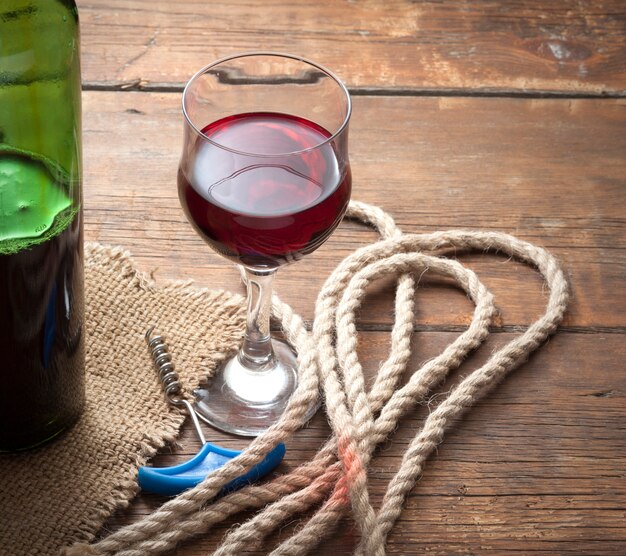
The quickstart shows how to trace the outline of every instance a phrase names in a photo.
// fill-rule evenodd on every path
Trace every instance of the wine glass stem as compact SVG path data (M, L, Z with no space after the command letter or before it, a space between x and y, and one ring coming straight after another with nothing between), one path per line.
M272 291L272 284L276 270L258 270L245 268L247 287L247 296L248 300L246 330L243 343L238 355L241 364L248 369L261 371L274 365L274 354L271 342L270 329L270 322Z

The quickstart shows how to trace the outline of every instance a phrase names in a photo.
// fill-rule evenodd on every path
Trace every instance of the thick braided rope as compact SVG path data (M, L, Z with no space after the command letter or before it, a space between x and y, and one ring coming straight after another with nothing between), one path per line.
M348 402L352 408L352 416L357 431L367 431L357 437L357 459L350 462L361 479L359 483L352 482L350 475L346 473L346 479L350 492L361 489L367 493L367 467L382 432L375 431L371 409L367 401L363 371L357 356L357 339L355 315L369 283L386 274L401 274L410 270L417 272L429 271L452 278L464 288L477 305L477 314L485 336L490 319L493 313L490 296L474 274L456 262L414 253L401 253L373 263L359 271L350 281L339 304L336 317L338 368L344 370L344 383L351 386L346 387ZM382 554L384 546L382 534L378 527L373 508L361 517L363 536L371 539L377 547L375 554ZM398 424L397 420L379 423L385 437ZM467 349L454 346L457 350L452 357L459 362L466 356ZM471 330L467 339L470 347L476 346L476 337L481 333ZM393 390L382 393L382 397L392 397Z
M124 556L136 556L148 554L156 554L170 551L180 542L207 531L229 517L247 509L262 507L279 499L286 500L295 492L296 499L305 496L309 496L313 499L318 496L320 502L328 488L319 487L319 492L315 490L322 480L333 480L326 478L322 479L318 477L316 485L311 484L311 474L308 470L315 472L320 462L309 462L309 466L304 465L299 473L290 473L267 484L258 486L252 485L223 497L207 507L178 521L170 528L162 531L151 538L136 543L130 548L115 553ZM328 457L328 466L333 465L333 458ZM293 513L299 513L293 504ZM289 519L289 515L284 515L282 519ZM337 467L336 474L341 472Z
M553 331L561 320L567 304L567 283L556 262L547 252L505 234L453 232L410 237L405 237L397 247L401 250L406 250L411 242L418 241L423 249L432 250L449 247L501 251L536 266L545 278L552 291L545 315L528 329L524 335L495 354L492 361L507 357L508 350L516 351L515 356L508 359L506 366L501 368L501 376L489 375L489 363L474 373L474 377L487 373L487 383L492 386L508 372L520 363ZM316 514L306 527L276 550L273 554L306 554L326 537L343 513L345 502L345 494L339 485L337 489L338 496L333 496L321 511ZM389 500L395 500L395 505L387 502L386 515L381 512L383 535L387 534L400 511L402 503L398 498L399 494L391 489ZM388 423L390 433L398 418L398 409L405 393L400 390L396 399L399 403L389 403L380 415L380 421ZM413 477L407 482L407 463L398 474L404 481L403 487L410 490L422 468L413 468ZM465 405L460 406L457 412L446 416L449 422L487 390L474 392L475 398L465 396ZM438 439L419 454L424 459L441 440L444 431L440 427ZM375 553L381 549L370 545L359 549L368 553ZM365 541L371 543L377 540L374 535L366 535ZM371 253L356 253L355 258L368 257ZM364 248L361 252L366 252L374 248ZM415 463L409 460L409 469ZM387 436L383 432L379 441Z
M252 486L230 495L199 511L192 495L188 505L161 508L159 519L154 519L127 536L121 535L107 546L106 541L134 527L130 525L92 547L81 546L69 554L121 554L127 556L162 552L171 548L180 540L209 528L213 524L246 507L257 507L278 499L254 519L261 533L244 535L244 540L255 543L292 514L303 511L320 500L319 490L327 491L336 484L334 493L303 530L276 550L274 554L304 554L314 548L345 512L348 496L345 486L347 482L357 521L362 528L363 521L372 518L371 505L364 514L361 489L366 488L366 479L356 483L347 481L349 473L343 474L337 465L330 465L334 448L332 441L320 451L318 458L293 472L265 486ZM456 405L441 413L431 428L427 426L411 445L416 448L406 455L393 487L389 491L375 524L377 534L364 536L365 542L358 549L365 554L384 554L384 540L396 519L404 497L416 480L401 471L407 466L414 471L433 449L432 441L440 442L446 427L455 416L516 365L549 334L561 319L567 300L567 287L558 265L546 252L502 234L467 232L438 233L425 236L405 236L401 238L392 220L379 209L355 203L351 213L362 220L374 222L392 242L382 242L356 252L352 257L352 267L344 261L326 284L342 273L354 274L356 260L373 261L392 244L391 252L409 252L416 249L432 250L449 247L484 249L497 249L537 266L551 287L551 300L559 297L561 309L550 310L523 335L533 332L534 342L523 342L507 356L511 360L497 373L487 373L485 380L477 380ZM345 410L334 411L341 417L365 421L373 438L363 434L359 425L348 428L352 435L347 444L361 455L370 454L377 442L382 441L392 430L400 416L411 407L414 401L406 390L418 375L421 379L422 395L449 370L459 363L466 354L460 355L457 363L437 369L435 365L416 373L405 387L394 392L398 368L406 364L406 352L411 323L407 332L405 323L405 332L394 340L392 332L392 353L381 369L373 389L364 396L364 383L359 375L360 366L349 350L341 356L349 376L348 393L339 392ZM304 385L308 370L315 369L318 357L301 323L288 307L275 300L274 307L288 336L298 349L301 360L301 380ZM293 423L305 413L296 402L313 403L315 386L308 390L303 386L300 399L295 396L290 405L292 422L287 417L251 445L252 457L239 464L249 466L264 455L256 455L254 450L271 449L274 437L282 438L299 426ZM214 474L196 489L199 501L210 499L232 475L224 472L221 476ZM314 325L314 343L318 339L315 333L332 334L333 324L316 328L321 307L323 312L328 311L331 298L338 295L331 287L331 295L320 295ZM368 420L382 405L384 410L374 424ZM227 537L218 554L231 554ZM412 297L413 285L407 282L403 298ZM425 440L424 431L436 430L436 435ZM399 356L393 353L394 343L403 347ZM341 319L349 325L349 312L343 311ZM399 287L396 303L396 310L401 297ZM420 246L409 245L416 237ZM559 282L561 286L560 296L555 293ZM477 337L472 340L475 347L481 340ZM389 387L378 387L382 384L393 385ZM391 224L385 231L385 222ZM326 391L327 404L330 398ZM334 352L331 360L336 361ZM420 471L412 473L417 477ZM171 530L176 523L176 531Z
M385 538L400 513L404 497L413 486L422 469L423 461L441 441L445 430L462 411L473 404L511 370L517 366L553 332L563 316L567 303L568 294L566 281L555 259L543 250L505 234L474 232L443 232L434 234L415 236L404 236L395 242L383 242L356 252L352 257L356 259L369 257L374 251L377 255L388 250L391 244L400 251L416 248L431 250L446 248L494 250L513 256L537 267L550 287L550 296L545 314L528 328L526 332L493 355L491 359L455 389L448 401L443 403L441 411L436 411L427 422L424 429L412 444L415 448L406 454L399 472L390 487L378 519L378 527ZM326 516L317 515L298 533L288 541L289 547L284 552L276 550L276 554L306 554L326 537L333 521L341 517L340 497L324 509ZM378 531L363 536L363 542L358 551L368 555L381 553L382 548ZM394 404L390 403L383 408L380 419L395 424L397 420ZM346 260L343 265L349 266L350 262Z
M345 273L345 280L331 282L329 289L335 299L323 306L327 312L316 316L325 335L319 345L325 346L332 345L332 334L337 333L337 353L321 352L320 362L329 416L338 438L338 452L343 465L355 520L362 530L362 535L374 539L379 535L377 554L382 553L382 537L377 529L375 513L368 500L367 481L367 466L375 445L373 413L367 398L362 370L356 355L356 331L354 315L369 283L387 273L403 273L409 270L422 272L428 268L436 273L453 278L464 287L480 308L490 314L481 298L488 295L473 274L456 262L427 256L419 253L398 253L369 263L369 257L363 257L359 260L363 268L351 276ZM338 283L348 281L345 290L336 287ZM485 331L489 321L488 316L482 323ZM473 331L471 331L471 344L475 345ZM382 398L390 396L393 391L382 394ZM479 318L483 316L483 311L478 311Z
M401 416L422 400L430 389L444 378L450 370L456 368L470 351L476 348L487 336L489 323L495 311L491 296L473 274L458 263L417 254L410 253L395 255L363 268L351 281L352 286L346 289L344 297L361 298L368 283L388 271L404 272L410 263L421 269L428 264L432 271L455 278L477 305L470 327L451 344L436 358L428 362L412 376L408 383L399 390L387 392L375 392L376 384L369 394L371 399L391 397L389 402L383 406L383 413L377 418L366 454L360 454L359 464L364 470L376 444L385 440L393 432ZM329 535L347 507L346 487L355 488L355 484L349 485L347 476L342 477L329 501L302 530L276 550L274 554L303 554ZM355 351L356 345L349 346L350 339L338 331L337 344L346 346L341 351ZM342 456L354 465L355 459L351 454ZM358 306L352 306L352 316ZM360 263L365 265L366 256ZM331 403L327 395L327 404Z

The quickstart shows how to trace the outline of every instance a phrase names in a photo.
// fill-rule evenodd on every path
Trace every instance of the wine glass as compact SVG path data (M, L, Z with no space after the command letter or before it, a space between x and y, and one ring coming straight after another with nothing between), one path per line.
M351 191L351 175L348 157L348 125L351 113L351 101L346 87L331 73L319 65L296 56L267 52L255 52L228 57L208 65L191 78L183 93L184 143L178 174L178 193L184 212L197 233L220 255L244 268L248 298L246 332L239 352L223 364L206 386L194 391L196 412L206 421L221 430L245 436L257 436L278 420L297 385L297 358L287 343L270 337L271 284L277 269L312 252L323 244L340 222L347 208ZM308 417L317 409L311 407Z

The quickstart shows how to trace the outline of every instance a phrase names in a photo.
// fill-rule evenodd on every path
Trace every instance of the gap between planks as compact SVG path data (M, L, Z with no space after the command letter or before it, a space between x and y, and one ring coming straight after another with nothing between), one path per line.
M516 98L539 99L615 99L626 98L626 90L617 92L587 92L544 90L498 89L492 88L470 89L424 89L395 87L391 88L379 87L352 88L348 87L349 93L354 96L424 97L457 97L480 98ZM82 86L82 91L106 91L174 93L183 93L184 85L165 83L150 83L139 79L130 82L118 83L84 82Z

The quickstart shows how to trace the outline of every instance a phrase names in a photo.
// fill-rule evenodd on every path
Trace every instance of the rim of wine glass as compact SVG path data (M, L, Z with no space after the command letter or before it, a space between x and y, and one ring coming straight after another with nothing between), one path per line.
M208 142L222 149L241 155L268 158L280 157L288 155L293 155L315 150L331 142L343 132L348 125L352 110L352 101L348 90L344 83L332 72L323 66L301 56L273 51L251 51L227 56L219 59L205 66L196 72L189 80L185 86L182 96L182 109L185 119L194 132ZM324 73L334 81L343 92L347 103L346 115L337 130L326 139L311 147L304 149L282 153L267 154L242 151L228 147L211 139L194 124L186 109L185 100L188 90L193 83L212 68L229 60L253 56L270 56L293 59L302 62L316 68Z

